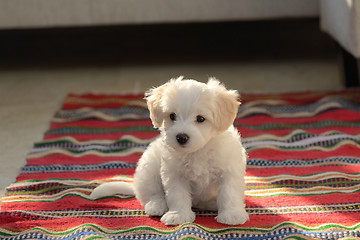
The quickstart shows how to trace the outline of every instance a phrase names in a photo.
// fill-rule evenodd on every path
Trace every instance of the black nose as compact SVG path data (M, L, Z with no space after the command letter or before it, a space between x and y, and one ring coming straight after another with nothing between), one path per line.
M177 135L176 134L176 139L179 144L182 145L186 144L188 142L189 138L189 136L187 134L181 133Z

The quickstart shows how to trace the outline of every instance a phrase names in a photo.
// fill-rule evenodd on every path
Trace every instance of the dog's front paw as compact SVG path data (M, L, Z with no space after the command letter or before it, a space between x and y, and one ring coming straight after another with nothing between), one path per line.
M162 222L166 225L177 225L182 224L186 222L193 222L195 219L195 213L192 211L183 212L175 211L168 211L166 214L165 213L161 219L161 223Z
M144 209L145 209L145 213L151 216L161 216L168 211L168 208L165 199L154 199L156 200L151 200L145 204Z
M226 224L229 225L235 225L244 224L248 219L249 221L249 216L245 209L240 209L238 210L231 210L219 212L218 217L217 215L216 220L220 223Z

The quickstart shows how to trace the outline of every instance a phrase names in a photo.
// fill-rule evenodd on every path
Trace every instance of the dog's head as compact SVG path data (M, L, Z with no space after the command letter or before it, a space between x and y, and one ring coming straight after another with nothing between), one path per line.
M214 78L210 78L207 84L198 82L194 80L183 80L183 76L170 81L159 87L151 89L145 94L152 122L155 128L159 128L166 143L174 149L188 153L194 152L202 148L212 138L221 132L227 130L232 124L236 116L240 102L238 101L239 95L235 90L227 90L219 81Z

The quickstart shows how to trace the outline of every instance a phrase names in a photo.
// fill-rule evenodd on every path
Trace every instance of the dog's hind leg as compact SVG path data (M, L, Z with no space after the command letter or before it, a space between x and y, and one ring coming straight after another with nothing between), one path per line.
M135 190L136 196L144 208L147 215L154 216L162 216L168 209L166 202L165 197L160 178L159 176L150 176L150 172L147 172L146 176L142 175L136 177L134 182L135 184Z
M160 174L160 162L161 157L159 153L153 144L157 141L150 145L148 149L143 155L139 161L134 177L134 188L136 197L144 208L146 213L151 216L161 216L169 210L166 203L165 196L161 179Z

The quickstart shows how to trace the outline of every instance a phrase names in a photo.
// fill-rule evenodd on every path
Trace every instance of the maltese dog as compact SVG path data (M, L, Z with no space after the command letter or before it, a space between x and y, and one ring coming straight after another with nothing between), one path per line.
M161 134L156 140L152 142L139 160L134 176L134 183L114 182L102 184L93 191L90 197L94 199L119 193L124 194L135 195L145 209L145 213L151 216L162 216L160 221L167 225L176 225L196 220L192 208L218 211L217 222L231 225L244 224L249 218L245 208L245 175L247 154L241 142L240 135L233 125L240 102L238 101L239 95L236 90L228 90L214 78L210 78L207 84L179 77L170 81L159 87L151 89L145 94L152 122L155 128L159 128Z

